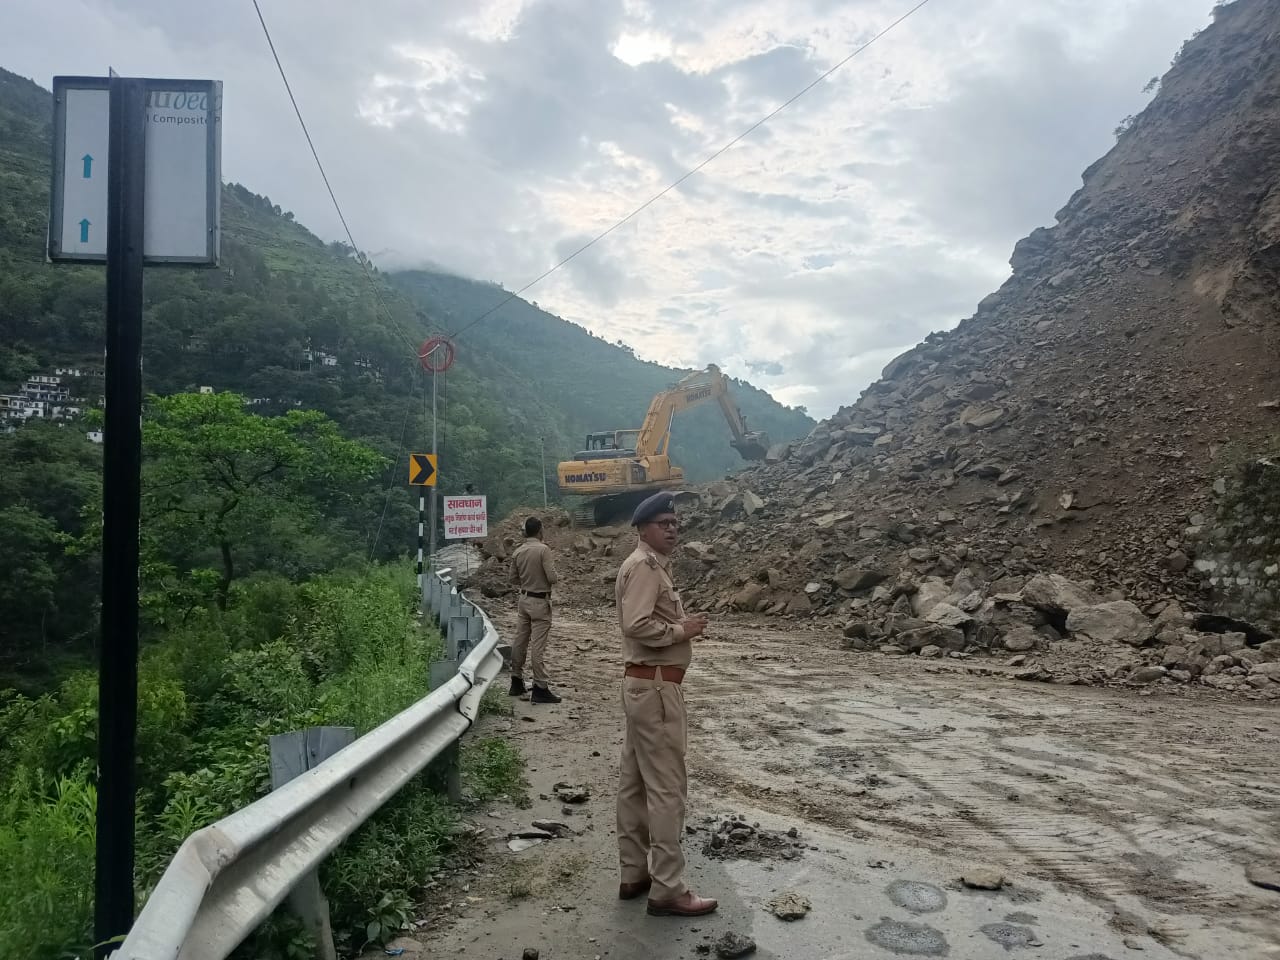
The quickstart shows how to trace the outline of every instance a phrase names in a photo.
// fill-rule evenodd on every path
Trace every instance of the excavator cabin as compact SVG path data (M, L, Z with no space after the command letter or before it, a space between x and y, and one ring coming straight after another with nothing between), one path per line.
M584 449L575 454L576 460L607 459L636 455L636 441L640 432L636 430L616 431L587 434Z

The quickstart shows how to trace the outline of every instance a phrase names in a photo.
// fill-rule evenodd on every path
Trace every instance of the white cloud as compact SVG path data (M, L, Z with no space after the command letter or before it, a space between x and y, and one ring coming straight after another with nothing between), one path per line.
M684 365L714 362L822 415L852 400L890 358L931 330L951 327L1004 279L1013 242L1052 217L1079 183L1079 172L1110 146L1112 127L1147 100L1141 88L1207 18L1211 0L981 0L960 4L936 0L770 122L527 294L545 307L611 338L624 338L644 357ZM396 0L356 7L333 0L274 0L262 5L309 125L358 241L393 266L435 262L515 290L703 159L902 13L910 0L703 0ZM211 76L225 81L224 172L283 205L327 239L340 231L249 4L199 10L158 0L7 0L0 10L0 64L47 84L55 73Z

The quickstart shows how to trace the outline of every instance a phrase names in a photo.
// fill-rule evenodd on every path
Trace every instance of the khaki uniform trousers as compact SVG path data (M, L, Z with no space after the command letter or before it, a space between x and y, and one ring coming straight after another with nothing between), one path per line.
M518 622L516 634L512 644L511 677L522 680L527 657L531 662L534 685L545 688L549 686L549 678L545 666L545 651L552 621L552 607L549 599L521 596L518 605Z
M622 696L625 722L617 803L617 829L622 883L635 883L652 876L651 899L660 901L678 898L688 890L683 879L685 860L681 846L686 811L687 779L685 760L687 740L687 714L681 685L655 678L623 677Z

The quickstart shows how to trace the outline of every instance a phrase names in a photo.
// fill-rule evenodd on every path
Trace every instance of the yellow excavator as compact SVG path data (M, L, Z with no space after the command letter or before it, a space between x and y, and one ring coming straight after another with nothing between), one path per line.
M672 424L676 413L713 399L717 400L732 433L731 445L748 461L764 460L770 445L766 433L748 431L746 421L728 393L728 381L716 365L709 365L705 371L695 371L652 399L641 428L588 434L585 449L558 465L558 487L561 494L583 499L572 513L576 526L601 526L622 515L628 515L642 499L663 489L677 490L684 485L684 470L672 464L668 455Z

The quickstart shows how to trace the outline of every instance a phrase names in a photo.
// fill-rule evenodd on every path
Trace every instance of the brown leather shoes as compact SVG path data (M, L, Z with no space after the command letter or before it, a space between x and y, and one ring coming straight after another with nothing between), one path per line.
M662 901L649 900L647 906L647 914L655 916L695 917L710 914L718 908L718 900L699 897L691 891L687 891L683 895L672 900Z
M643 880L635 882L621 882L619 888L619 899L626 900L634 899L642 894L647 892L652 886L652 881L650 877Z

